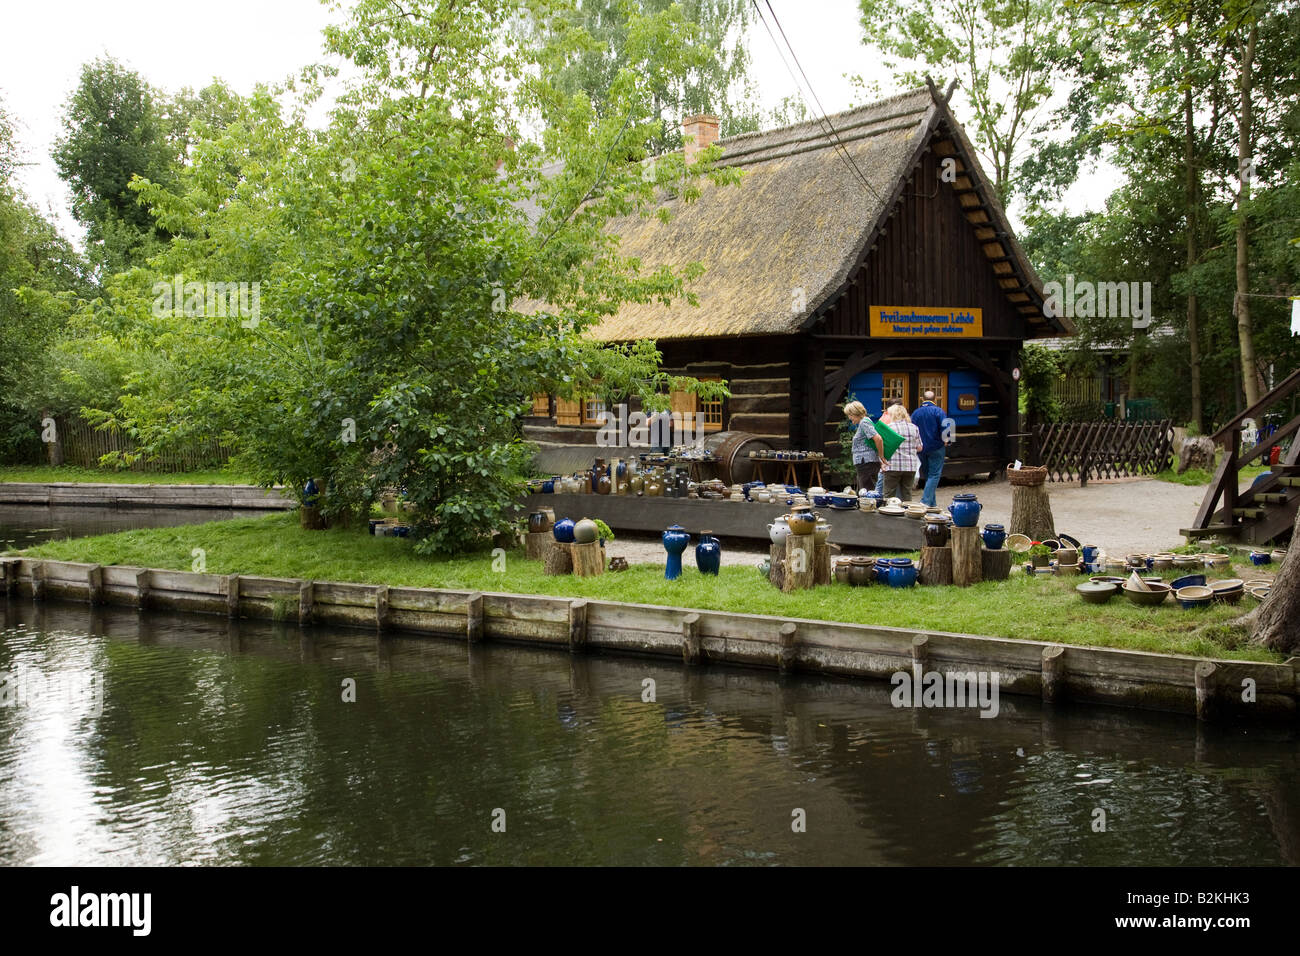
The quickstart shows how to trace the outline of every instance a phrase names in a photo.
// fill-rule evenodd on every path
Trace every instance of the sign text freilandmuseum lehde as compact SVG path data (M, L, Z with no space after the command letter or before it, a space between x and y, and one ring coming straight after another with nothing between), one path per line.
M982 337L982 310L978 308L954 308L871 306L869 312L869 328L871 337L911 337L935 339L968 338Z

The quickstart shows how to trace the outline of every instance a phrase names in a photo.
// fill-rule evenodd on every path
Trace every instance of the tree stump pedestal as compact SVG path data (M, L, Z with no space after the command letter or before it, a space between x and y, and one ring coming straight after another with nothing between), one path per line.
M953 585L953 558L951 548L947 546L937 547L927 547L922 547L920 563L919 580L922 585Z
M604 551L599 542L575 543L569 546L572 564L573 574L579 577L588 577L602 574L605 569Z
M1012 560L1011 552L1005 549L991 550L984 548L981 552L981 567L983 580L994 581L1006 580L1009 578Z
M543 563L544 573L548 575L560 575L573 573L573 557L571 551L572 544L562 542L552 541L546 553Z
M954 584L964 587L983 581L981 553L982 543L978 527L952 527L951 532L952 575Z
M815 587L816 561L814 537L812 534L790 534L785 541L785 576L782 590L787 592Z
M544 560L550 544L554 542L553 534L549 532L528 532L525 537L525 553L527 558L535 560Z

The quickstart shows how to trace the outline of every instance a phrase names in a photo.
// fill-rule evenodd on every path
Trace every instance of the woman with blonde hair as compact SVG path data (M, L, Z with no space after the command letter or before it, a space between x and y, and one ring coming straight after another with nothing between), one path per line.
M852 443L852 456L859 488L875 488L881 464L884 456L882 439L876 432L863 404L855 400L844 405L844 413L854 427Z
M900 404L894 404L886 410L890 425L903 439L893 455L883 464L883 494L886 498L897 497L902 501L910 501L916 471L920 465L920 458L923 448L919 430L912 422L907 410Z

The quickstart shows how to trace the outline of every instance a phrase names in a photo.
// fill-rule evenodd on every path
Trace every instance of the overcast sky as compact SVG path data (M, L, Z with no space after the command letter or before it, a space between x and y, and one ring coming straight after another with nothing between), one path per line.
M218 75L240 93L248 93L258 81L272 82L323 56L319 30L336 15L318 0L223 0L219 3L188 0L2 0L6 43L0 62L0 94L16 123L25 162L20 179L30 198L43 209L52 208L65 235L79 238L81 229L68 214L69 195L49 156L65 100L77 84L81 64L108 53L142 74L151 85L173 91L185 86L200 88ZM883 95L895 92L859 40L857 0L770 0L820 102L829 114L850 107L856 97L844 74L859 74L880 83ZM797 89L766 30L756 24L749 34L752 72L764 110L773 108ZM1069 207L1079 209L1090 194L1094 208L1099 192L1088 183L1079 183Z

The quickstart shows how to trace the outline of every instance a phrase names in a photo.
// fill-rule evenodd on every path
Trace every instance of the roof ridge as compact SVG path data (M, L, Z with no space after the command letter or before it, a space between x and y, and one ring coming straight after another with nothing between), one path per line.
M723 147L743 143L749 140L795 130L804 127L815 128L823 136L829 136L823 125L828 122L834 127L834 121L916 96L922 93L929 97L929 90L922 86L911 89L877 100L821 117L819 116L784 126L738 134L718 140L716 144Z

